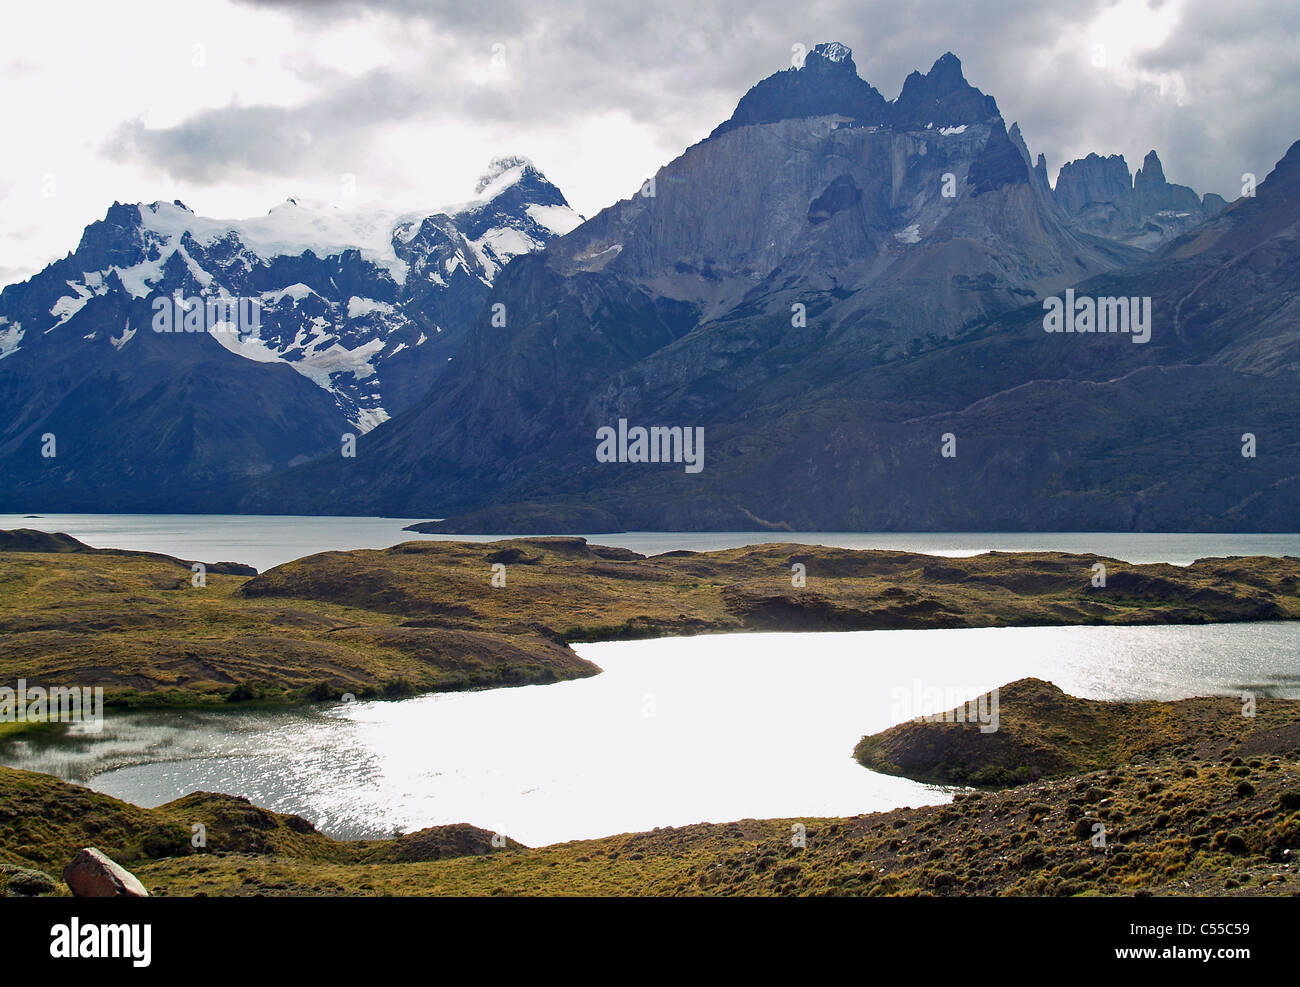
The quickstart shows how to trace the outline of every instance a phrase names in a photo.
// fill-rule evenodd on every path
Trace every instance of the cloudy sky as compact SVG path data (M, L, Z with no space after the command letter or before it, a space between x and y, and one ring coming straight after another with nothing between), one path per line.
M823 0L800 12L787 0L431 0L125 0L44 0L0 13L0 285L24 278L74 247L85 224L103 215L109 203L180 199L201 214L226 218L259 215L292 194L352 207L374 201L413 209L470 199L475 180L493 156L517 152L531 157L585 216L635 191L643 179L726 118L753 82L789 65L796 46L836 39L852 47L859 73L890 99L907 75L950 49L962 59L967 80L996 98L1007 122L1019 121L1032 153L1046 152L1053 181L1061 162L1092 152L1124 154L1134 169L1150 147L1159 150L1168 179L1236 199L1244 171L1264 176L1300 133L1300 5L1293 0L967 0Z

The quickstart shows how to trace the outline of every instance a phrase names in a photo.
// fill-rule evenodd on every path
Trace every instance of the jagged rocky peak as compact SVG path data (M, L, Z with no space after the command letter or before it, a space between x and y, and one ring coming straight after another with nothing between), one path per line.
M858 125L888 125L900 130L951 129L977 124L1001 124L1001 116L995 100L966 82L959 58L949 51L937 59L926 74L914 71L907 78L897 99L888 103L875 88L858 76L850 47L837 42L817 44L800 63L762 80L742 98L731 118L714 130L712 138L740 127L796 119L836 115Z
M1189 187L1170 183L1166 180L1161 163L1155 151L1151 150L1144 158L1143 167L1134 175L1134 194L1140 214L1156 213L1163 211L1194 214L1200 219L1201 203L1200 197Z
M950 51L936 60L928 73L913 72L906 78L899 96L892 105L894 127L918 129L944 128L981 123L989 123L1001 117L995 100L969 84L963 74L960 60Z
M1013 163L1007 174L1007 183L1020 180L1028 181L1037 187L1040 193L1050 200L1052 194L1047 175L1045 157L1040 153L1036 163L1027 146L1018 123L1013 123L1007 135L1007 139L1018 155L1024 171ZM996 121L990 129L994 151L996 151L998 127ZM1001 156L1006 156L1004 149Z
M1043 184L1050 187L1047 165L1045 155L1040 152L1035 163L1034 168L1035 175L1041 180Z
M1150 250L1186 229L1222 210L1225 204L1218 195L1200 196L1189 187L1168 182L1156 150L1151 150L1145 155L1142 166L1135 174L1131 174L1123 155L1100 156L1094 153L1063 165L1059 173L1054 196L1075 226L1087 232Z
M877 90L858 76L851 49L838 42L817 43L801 62L766 78L751 88L739 102L731 118L715 129L710 136L715 137L744 126L778 122L784 120L836 115L845 117L856 123L869 125L887 122L888 104Z
M124 204L115 201L108 209L103 219L91 223L85 227L74 254L86 270L102 270L116 265L129 266L139 263L143 259L144 243L142 210L162 205L167 209L176 208L166 204L155 203L149 207L133 204Z
M502 188L521 180L528 179L545 181L544 177L529 158L521 155L508 155L493 159L486 170L477 181L475 188L476 195L490 197L493 190Z
M201 343L247 359L247 377L276 381L259 370L271 362L286 364L333 398L333 411L364 432L420 397L449 361L500 270L515 256L540 249L582 222L561 193L528 159L516 155L494 159L478 183L473 200L440 208L410 210L372 203L344 207L294 194L259 216L230 220L199 216L179 200L114 205L84 230L75 254L0 294L0 358L78 364L89 353L137 353L142 347L176 343L160 352L181 354L184 344L139 332L150 325L152 300L177 294L249 298L259 314L256 329L234 335L212 334Z
M1021 154L1026 165L1032 167L1032 158L1019 126L1018 122L1014 122L1008 132L1008 138Z
M1064 163L1058 173L1055 191L1058 200L1070 214L1080 213L1087 205L1112 204L1122 209L1132 195L1132 176L1123 155L1102 156L1091 152L1087 157Z
M1135 185L1140 178L1155 184L1162 184L1166 182L1162 165L1156 151L1152 149L1145 155L1142 166L1135 177Z
M802 65L795 67L797 71L807 70L813 73L821 71L845 71L857 76L857 70L852 55L852 49L839 42L818 43L805 57Z
M476 183L475 194L481 202L491 202L505 196L536 204L547 205L568 206L567 200L560 191L535 165L529 158L521 155L510 155L493 159Z
M572 210L562 192L527 158L519 154L494 158L476 184L477 201L462 207L456 215L457 224L472 241L489 238L482 246L488 251L486 258L492 267L504 264L512 255L539 247L553 236L568 233L582 221L582 217ZM515 243L516 237L506 230L519 230L527 239L527 243Z

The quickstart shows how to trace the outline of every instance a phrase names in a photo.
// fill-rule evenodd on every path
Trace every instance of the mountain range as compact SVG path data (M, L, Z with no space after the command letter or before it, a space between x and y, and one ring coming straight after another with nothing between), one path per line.
M76 250L26 282L0 292L0 460L7 476L1 500L53 509L141 510L153 505L177 510L243 479L282 470L341 447L341 435L361 435L421 399L449 364L500 269L519 253L533 251L582 222L559 191L524 157L493 160L470 202L437 210L401 213L379 208L342 211L292 197L260 218L234 222L205 219L178 202L111 206L104 219L87 227ZM159 299L243 299L257 307L256 325L237 332L152 332ZM54 435L54 456L41 456L44 435Z
M270 233L231 231L220 237L176 206L115 207L72 257L0 295L0 405L7 413L0 459L16 479L3 495L13 509L106 509L105 500L154 509L443 517L440 531L604 531L628 528L743 530L1298 530L1300 451L1291 410L1297 391L1297 145L1251 195L1232 202L1167 182L1154 150L1133 175L1123 158L1092 155L1061 167L1054 187L1015 124L1007 128L994 99L969 84L952 53L908 77L892 102L859 77L848 47L831 42L751 88L727 119L627 198L579 224L558 192L522 161L494 166L486 205L371 225L353 248L271 252ZM186 366L173 337L141 332L120 343L150 292L203 289L194 265L234 291L240 250L256 249L259 297L293 288L305 312ZM1150 299L1150 342L1129 333L1044 333L1044 300L1067 297ZM692 473L676 462L601 461L596 434L621 425L689 429L703 436L703 469ZM95 409L98 426L124 430L117 443L95 435L94 495L60 435L59 472L37 458L36 434L54 429L61 402ZM71 348L55 367L37 358L31 330L55 320L39 339L96 335L106 366L86 367ZM104 374L110 371L137 418L127 421L76 374ZM175 232L142 261L122 215ZM119 271L130 258L165 272L137 299ZM173 439L148 460L140 434L185 423L190 446ZM355 457L339 454L339 431L356 432ZM214 433L240 449L232 459L213 451Z

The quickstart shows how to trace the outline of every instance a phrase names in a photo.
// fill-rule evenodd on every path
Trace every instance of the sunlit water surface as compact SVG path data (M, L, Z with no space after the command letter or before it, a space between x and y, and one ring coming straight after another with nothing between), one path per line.
M140 712L110 715L102 733L0 744L0 763L59 775L135 803L153 806L198 789L238 794L277 811L301 813L333 836L355 839L464 820L536 845L664 826L745 818L843 815L947 801L949 792L864 770L850 758L857 739L909 716L938 711L954 703L913 704L912 696L977 694L1030 674L1051 680L1072 694L1094 698L1165 698L1249 692L1300 698L1300 623L1201 626L1017 628L727 635L583 645L575 650L605 669L599 676L568 683L291 710L223 712Z

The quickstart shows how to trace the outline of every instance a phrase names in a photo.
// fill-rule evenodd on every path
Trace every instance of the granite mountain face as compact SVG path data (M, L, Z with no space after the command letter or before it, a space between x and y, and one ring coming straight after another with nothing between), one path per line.
M494 160L469 203L423 214L378 209L337 210L291 198L262 218L228 223L197 216L180 202L111 206L104 219L88 226L76 250L31 279L0 292L0 404L6 425L0 435L0 460L6 473L3 500L15 509L197 509L198 504L221 506L227 484L284 469L340 447L343 433L362 434L419 400L447 367L500 270L517 254L537 249L581 222L559 191L523 157ZM178 308L175 332L155 332L162 300L235 300L256 311L256 325L233 324L232 331L183 331ZM42 455L44 435L55 436L54 455Z
M1066 164L1060 169L1054 193L1072 228L1146 249L1152 249L1222 211L1228 205L1219 195L1210 192L1200 198L1190 187L1167 183L1158 155L1152 149L1136 174L1131 174L1122 154L1103 158L1095 154Z
M1034 162L1017 127L1007 128L993 99L968 84L951 53L907 79L893 102L859 78L847 47L830 43L752 88L731 117L627 198L502 272L489 298L506 325L480 312L458 357L424 401L366 437L355 462L330 458L252 486L240 506L259 511L286 498L304 508L359 512L453 517L447 531L596 531L627 527L683 529L879 529L1295 527L1294 509L1283 494L1297 472L1295 443L1282 426L1295 375L1285 314L1294 303L1294 241L1263 226L1294 213L1287 157L1256 198L1229 207L1166 182L1152 154L1135 183L1115 174L1112 188L1067 165L1053 190L1042 157ZM1153 342L1135 347L1129 337L1044 334L1042 300L1071 287L1102 294L1113 286L1154 300ZM658 464L597 462L595 433L622 420L634 425L703 426L708 440L700 475ZM1268 459L1243 460L1238 440L1252 422L1271 435ZM1277 261L1243 285L1235 240ZM1102 191L1115 208L1115 222L1095 221ZM941 457L941 436L955 433L955 457ZM1246 308L1216 306L1228 296Z

